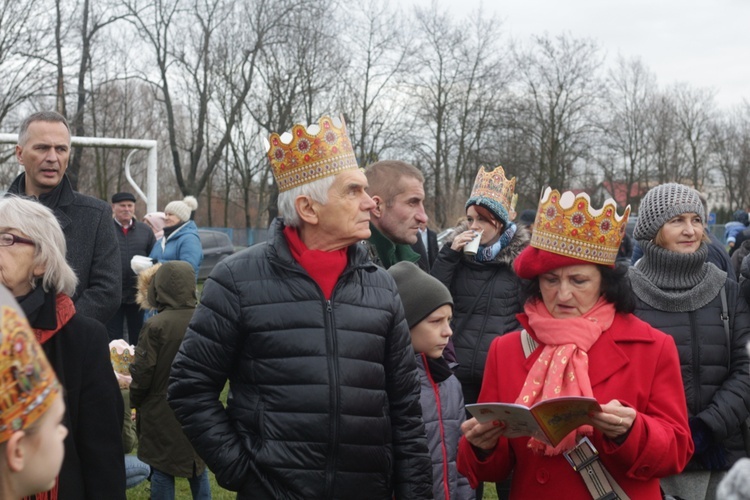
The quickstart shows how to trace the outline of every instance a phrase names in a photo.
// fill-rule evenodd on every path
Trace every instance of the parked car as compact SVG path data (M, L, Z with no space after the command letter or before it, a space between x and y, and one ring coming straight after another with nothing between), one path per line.
M208 276L215 265L224 258L234 253L234 247L230 238L226 233L213 230L199 229L198 233L202 246L204 258L199 269L198 280L205 280Z

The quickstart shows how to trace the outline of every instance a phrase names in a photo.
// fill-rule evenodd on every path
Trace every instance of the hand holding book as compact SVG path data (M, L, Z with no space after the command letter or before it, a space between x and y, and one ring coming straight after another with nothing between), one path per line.
M538 403L529 408L523 405L511 403L489 403L466 405L467 410L481 423L496 420L504 423L503 436L510 438L529 436L554 447L568 434L582 425L594 425L591 414L595 412L601 412L602 408L595 399L583 397L563 397L546 400Z

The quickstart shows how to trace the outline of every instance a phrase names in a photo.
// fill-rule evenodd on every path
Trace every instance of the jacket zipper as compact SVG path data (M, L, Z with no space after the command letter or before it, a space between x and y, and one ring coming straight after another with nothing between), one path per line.
M333 486L335 478L336 453L335 453L338 443L338 435L340 411L340 398L338 392L338 368L337 345L333 313L332 300L326 300L326 308L328 328L329 333L328 338L329 346L331 355L328 362L330 382L330 399L331 415L329 429L331 438L329 442L326 467L326 475L325 498L333 498Z
M330 300L326 299L322 290L315 280L306 273L288 264L277 257L271 257L268 261L282 268L302 275L314 283L320 292L320 296L325 300L327 322L326 329L329 334L328 346L331 355L328 359L330 381L329 399L331 403L331 416L329 428L331 438L329 442L326 464L326 471L325 498L333 498L333 486L335 478L336 450L338 446L338 435L340 415L340 399L338 391L338 371L339 367L337 353L337 346L332 301L340 282L359 269L365 269L367 265L356 264L345 269L341 274L332 292Z
M443 475L442 482L446 500L450 499L450 490L448 464L448 457L445 444L446 440L442 412L442 406L440 396L439 386L435 383L430 371L426 355L421 353L422 362L425 368L425 372L434 394L436 402L436 408L438 421L438 425L440 433L440 442L442 458L442 463Z

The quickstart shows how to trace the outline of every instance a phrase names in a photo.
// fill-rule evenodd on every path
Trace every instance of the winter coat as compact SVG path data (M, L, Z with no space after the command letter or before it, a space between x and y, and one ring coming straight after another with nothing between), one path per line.
M452 240L443 246L430 272L450 290L454 303L452 326L454 330L452 341L459 365L456 374L464 389L464 397L467 404L475 403L482 381L487 353L492 342L496 337L518 329L519 324L515 316L523 310L520 296L521 280L516 275L512 267L513 261L528 244L531 236L527 228L519 226L516 233L507 246L501 250L493 262L476 262L473 257L451 249ZM455 236L467 230L469 226L465 223L455 229Z
M425 237L422 233L418 233L416 243L411 245L412 250L419 254L418 266L422 269L428 272L436 259L439 250L437 238L437 234L432 230L428 228L426 230L426 245L425 242Z
M198 307L172 367L168 398L189 439L224 488L241 491L238 498L379 498L430 498L432 494L430 463L419 401L419 381L409 332L393 278L366 258L365 249L359 244L348 247L348 262L328 301L318 285L293 258L283 233L283 222L278 218L271 227L269 240L220 261L206 281ZM231 392L225 409L217 398L229 378Z
M131 267L131 260L135 255L148 256L153 248L156 241L153 231L144 223L134 220L126 234L120 224L112 219L119 244L121 263L122 289L122 298L121 300L123 304L135 304L135 300L137 281L137 276Z
M465 410L461 386L448 364L443 358L431 359L423 354L416 354L421 383L421 393L420 400L427 438L428 446L432 461L433 494L436 500L450 500L475 499L475 494L467 479L458 473L456 463L458 445L461 434L460 427L465 419Z
M147 288L148 304L160 312L146 321L140 335L133 362L130 367L132 378L130 393L131 406L137 408L138 458L159 471L177 477L193 477L194 472L201 475L206 466L194 451L168 403L166 395L171 365L182 341L197 303L194 273L190 265L182 261L171 261L143 272L139 280L139 287ZM147 304L140 304L144 309Z
M671 338L630 314L617 314L611 327L603 333L588 352L590 378L594 396L601 405L616 399L638 411L629 434L619 446L596 429L590 438L604 466L631 499L661 500L659 478L680 472L687 463L693 448L685 408L685 398L680 379L678 352ZM547 456L535 452L527 447L529 437L513 438L500 438L495 449L485 460L480 460L467 440L462 438L459 446L458 467L474 487L480 481L500 481L513 472L510 499L534 499L559 498L582 499L591 498L579 473L574 471L563 455ZM495 339L490 350L479 402L515 402L532 367L544 346L540 344L527 358L524 354L519 331ZM519 316L523 327L537 340L524 313Z
M191 220L184 224L168 236L160 238L153 247L149 256L157 262L166 262L176 260L181 260L189 263L193 266L196 278L198 276L200 265L203 259L203 252L202 247L195 222Z
M699 417L711 430L715 440L723 445L728 452L728 468L738 459L746 455L740 427L750 414L750 378L748 374L748 354L745 347L750 339L750 313L736 283L728 279L725 285L729 314L731 340L727 338L722 318L722 305L719 293L711 302L697 310L688 312L672 312L657 310L636 296L637 304L634 314L654 327L673 337L678 349L689 415ZM701 469L696 456L691 462L689 469Z
M119 249L112 222L112 209L106 202L74 191L66 174L52 197L41 196L40 202L52 209L64 233L67 248L66 259L76 274L79 281L74 294L71 298L75 303L77 313L98 320L105 325L120 307L122 290ZM11 194L25 195L25 174L20 174L8 189Z
M106 328L100 322L77 313L41 346L64 389L64 397L66 405L64 420L68 433L64 441L65 455L59 477L58 500L99 500L104 499L125 500L125 472L122 433L124 406L118 383L111 365ZM46 294L39 285L31 294L18 300L32 328L50 330L58 329L54 291Z

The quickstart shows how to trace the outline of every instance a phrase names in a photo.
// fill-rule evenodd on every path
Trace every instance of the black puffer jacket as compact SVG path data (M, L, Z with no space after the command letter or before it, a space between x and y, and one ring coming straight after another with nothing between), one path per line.
M728 347L722 316L721 296L717 295L712 301L700 309L689 312L668 312L655 309L637 297L636 316L673 337L678 349L689 415L699 417L711 430L715 439L723 444L729 454L729 464L746 455L740 426L750 414L750 376L748 372L748 354L745 347L750 339L750 312L747 304L740 294L738 284L728 279L725 285L730 319L731 342ZM694 469L700 467L694 457L688 469ZM730 354L732 362L729 366Z
M464 397L467 404L475 403L481 383L488 351L491 343L496 337L520 329L515 315L523 311L520 295L521 281L513 271L512 264L517 255L528 245L530 235L527 228L520 226L508 246L501 250L493 262L481 263L451 248L451 241L444 245L432 267L430 273L448 287L454 300L453 323L454 333L452 340L459 365L456 374L464 389ZM460 234L468 229L468 225L459 225L454 234ZM465 318L471 312L471 318Z
M238 498L379 498L432 498L431 470L419 400L420 387L410 336L394 280L371 262L360 244L348 248L348 265L337 282L330 300L326 300L319 286L292 257L282 232L283 224L279 218L272 224L270 240L219 262L205 284L200 302L172 368L168 399L191 442L224 487L240 491ZM217 399L228 378L231 387L226 410Z

